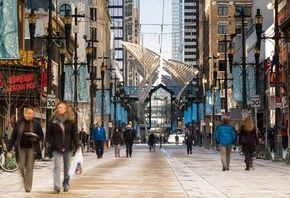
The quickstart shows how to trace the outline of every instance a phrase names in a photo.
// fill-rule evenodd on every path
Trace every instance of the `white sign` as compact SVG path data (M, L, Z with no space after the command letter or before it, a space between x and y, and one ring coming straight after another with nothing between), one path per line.
M55 95L49 95L48 93L47 98L47 109L55 109L56 104L55 99Z
M260 97L257 95L253 95L255 96L251 96L251 107L260 107L260 103L262 103L260 101Z
M270 95L269 100L269 108L271 109L275 109L276 105L276 99L275 95Z

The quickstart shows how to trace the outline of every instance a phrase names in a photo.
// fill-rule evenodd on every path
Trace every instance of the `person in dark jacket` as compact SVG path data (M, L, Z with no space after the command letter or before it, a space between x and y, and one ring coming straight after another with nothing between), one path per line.
M136 136L135 132L131 129L131 125L127 125L126 128L126 130L124 132L124 136L123 136L125 141L126 147L126 157L130 156L131 158L132 154L132 148L134 140L136 137Z
M24 117L18 120L13 129L11 139L8 145L7 150L8 150L7 157L11 158L11 151L14 145L18 157L19 165L19 169L24 182L25 191L29 193L32 189L33 173L35 157L35 153L40 154L41 157L41 152L39 144L39 141L43 141L43 137L44 137L43 133L42 128L39 122L34 119L34 109L30 107L24 108Z
M52 114L50 118L46 133L48 142L49 140L52 144L51 148L54 164L53 176L54 180L54 191L58 193L60 192L60 178L61 162L61 158L63 158L63 168L64 172L63 189L64 193L69 191L69 183L70 177L69 172L71 160L72 151L73 149L72 145L73 143L78 150L82 149L81 148L81 144L79 140L78 132L76 126L74 122L74 114L71 107L69 107L65 102L61 102L56 106L56 110Z
M245 154L245 158L246 168L245 170L250 170L251 167L253 167L252 162L252 158L257 146L258 146L259 141L257 136L255 127L250 117L247 117L244 122L244 124L241 128L239 136L239 143L242 144L242 150Z
M84 150L88 139L88 134L84 131L83 127L79 133L79 138L82 144L83 148Z
M223 120L223 123L216 128L215 135L216 140L219 145L220 152L221 154L222 170L224 171L229 170L230 160L231 153L232 147L236 139L236 134L234 128L230 125L229 124L229 120L227 116L225 116Z
M149 152L151 152L151 151L152 146L155 153L155 144L154 146L155 142L155 136L153 132L151 132L149 136L148 142L149 148Z
M193 135L189 129L188 128L184 138L185 139L185 143L187 146L187 154L190 154L188 153L192 154L192 150L193 142L194 138Z
M106 140L106 131L104 127L102 125L101 127L102 123L103 122L99 121L97 122L97 126L93 129L92 134L92 139L94 140L95 144L96 154L98 159L102 158L103 157L104 149L104 144Z
M120 157L120 147L122 140L122 136L121 132L120 132L118 127L116 127L112 136L112 144L114 145L114 149L115 157Z

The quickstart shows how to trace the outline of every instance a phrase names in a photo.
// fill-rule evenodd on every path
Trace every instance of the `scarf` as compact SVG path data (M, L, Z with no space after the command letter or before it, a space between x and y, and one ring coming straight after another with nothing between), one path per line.
M56 120L62 123L64 123L67 119L68 117L68 113L67 112L61 115L56 115L55 118Z

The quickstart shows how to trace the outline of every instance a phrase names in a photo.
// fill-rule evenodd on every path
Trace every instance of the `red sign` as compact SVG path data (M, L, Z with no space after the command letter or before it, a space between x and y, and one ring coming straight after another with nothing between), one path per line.
M11 66L3 68L0 75L0 87L1 85L3 91L1 95L3 96L8 93L11 93L13 97L14 96L19 96L17 95L32 97L39 96L40 90L40 86L39 69L30 67L29 68L24 66L24 67L16 65L11 65Z

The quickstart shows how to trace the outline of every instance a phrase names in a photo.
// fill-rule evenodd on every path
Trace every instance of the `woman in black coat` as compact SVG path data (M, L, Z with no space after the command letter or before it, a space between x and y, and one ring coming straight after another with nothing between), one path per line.
M112 136L112 144L114 145L115 151L115 157L120 157L120 147L122 140L122 135L118 127L116 127Z
M245 158L246 168L245 170L250 170L250 167L254 167L252 165L252 158L257 146L258 146L258 138L257 136L255 127L250 117L247 117L244 122L244 124L241 128L239 136L239 142L242 146L242 150L245 154Z
M50 121L47 128L47 139L51 142L52 146L51 148L53 157L54 165L53 175L54 179L54 188L55 192L60 193L60 174L61 158L63 158L64 176L63 185L63 189L66 193L69 189L69 183L70 177L69 173L71 158L71 153L73 148L72 143L80 151L81 145L78 134L74 121L74 114L71 108L64 102L60 102L56 107L56 109L51 116Z

